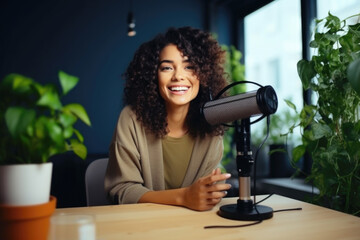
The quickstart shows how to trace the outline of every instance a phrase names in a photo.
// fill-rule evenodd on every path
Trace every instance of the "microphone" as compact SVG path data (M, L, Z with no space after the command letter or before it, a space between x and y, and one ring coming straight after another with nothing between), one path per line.
M211 125L213 125L232 122L241 119L243 119L262 114L265 116L275 113L277 109L278 105L277 95L274 90L271 86L265 86L253 91L240 94L206 102L201 109L202 114L207 122Z
M222 217L235 220L264 220L273 217L273 211L270 207L254 204L251 197L250 171L254 161L252 157L252 153L250 143L250 124L255 123L265 117L276 112L278 105L277 95L271 86L263 86L256 84L261 87L258 90L244 93L207 102L202 106L200 110L206 121L211 125L222 124L234 122L236 131L234 136L237 150L236 162L239 181L239 198L236 204L230 204L221 206L218 213ZM224 91L238 83L254 83L252 82L245 81L232 84L222 90L217 96L221 96ZM254 116L262 114L262 116L255 121L250 123L250 117ZM236 121L241 119L241 125Z

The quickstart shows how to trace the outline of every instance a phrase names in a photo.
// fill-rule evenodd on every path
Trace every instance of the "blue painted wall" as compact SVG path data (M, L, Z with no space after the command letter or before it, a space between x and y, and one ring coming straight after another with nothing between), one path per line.
M127 16L130 6L130 0L101 0L83 1L79 0L51 1L39 0L35 1L19 0L1 2L0 13L0 76L1 80L8 73L15 72L31 77L40 82L57 82L57 73L60 69L80 78L78 86L64 98L65 103L72 102L79 102L86 108L92 122L92 127L88 127L80 123L77 126L83 134L89 153L106 153L118 115L123 106L122 101L122 94L124 82L121 76L124 72L135 51L142 42L149 40L157 34L173 26L178 27L187 25L199 28L204 28L204 0L178 0L174 1L164 0L133 0L133 10L136 20L136 28L137 34L134 38L126 36L127 26Z
M133 10L136 20L136 27L137 35L133 37L127 37L127 15L130 8L130 0L59 0L55 1L41 0L32 1L24 0L5 0L0 3L0 79L10 73L16 72L32 78L42 83L49 82L58 83L57 74L60 69L79 78L79 84L63 99L64 103L77 102L82 104L87 110L93 125L89 127L81 123L76 125L84 136L89 155L85 162L71 153L59 155L52 158L53 168L51 195L57 196L57 207L73 207L86 205L84 176L87 166L95 159L107 156L108 148L118 116L123 106L122 98L124 82L122 75L140 44L153 38L157 33L166 31L169 27L191 26L205 30L205 26L209 27L211 31L216 32L219 28L218 40L222 43L229 44L229 39L226 35L229 21L217 19L218 14L223 17L229 16L215 5L213 12L222 12L209 16L213 25L206 24L206 5L212 0L133 0Z

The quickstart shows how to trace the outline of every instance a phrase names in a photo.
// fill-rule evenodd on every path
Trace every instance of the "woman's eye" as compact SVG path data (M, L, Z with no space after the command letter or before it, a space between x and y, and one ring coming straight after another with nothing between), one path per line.
M194 66L189 65L191 66L186 66L186 69L193 70L194 70Z
M168 66L163 66L159 68L161 69L159 70L164 71L170 71L172 68Z

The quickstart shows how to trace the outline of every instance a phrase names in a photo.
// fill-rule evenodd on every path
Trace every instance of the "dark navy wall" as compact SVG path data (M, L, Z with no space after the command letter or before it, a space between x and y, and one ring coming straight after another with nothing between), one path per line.
M210 1L209 6L209 12L210 10L209 17L209 31L216 33L217 39L220 44L233 45L234 45L233 38L233 34L234 36L235 32L233 32L233 21L232 23L233 18L232 14L233 10L225 5L222 4L223 1Z
M0 2L0 76L1 80L6 74L15 72L25 75L43 83L48 82L58 83L57 76L58 71L62 70L80 78L79 84L64 99L64 103L77 102L82 104L87 110L93 125L88 127L80 122L77 126L84 136L89 155L85 162L71 153L56 156L51 159L53 163L53 172L51 190L51 194L57 197L57 207L69 207L82 206L86 205L84 177L87 166L95 159L107 156L108 148L119 113L123 106L122 98L124 81L121 77L133 55L140 44L151 39L159 32L163 32L170 27L190 26L215 32L220 29L219 41L228 44L229 40L227 27L229 21L217 19L218 14L209 14L207 6L212 0L133 0L133 10L136 20L136 27L137 35L133 37L127 37L127 16L130 6L130 0L60 0L56 1L42 0L31 1L25 0L6 0ZM214 24L210 29L203 29L209 26L209 17ZM219 16L228 17L222 10ZM220 9L215 6L212 12L216 12Z
M172 26L178 27L187 25L203 29L204 23L204 0L133 0L133 10L136 20L137 35L131 38L126 35L127 28L126 21L130 5L129 0L93 0L89 1L73 0L57 1L39 0L35 1L19 0L1 2L0 13L0 75L1 79L8 73L15 72L31 77L40 82L57 82L57 73L60 69L80 78L79 84L63 101L68 102L79 102L85 106L92 122L92 128L78 123L78 127L83 134L90 154L107 152L112 133L119 113L122 108L122 94L124 81L121 77L125 70L135 51L142 42L149 40L157 34Z

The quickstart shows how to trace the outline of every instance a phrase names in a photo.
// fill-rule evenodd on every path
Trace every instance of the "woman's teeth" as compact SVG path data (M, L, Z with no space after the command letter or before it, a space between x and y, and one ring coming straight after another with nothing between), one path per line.
M190 88L186 87L170 87L169 89L172 91L186 91Z

